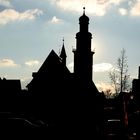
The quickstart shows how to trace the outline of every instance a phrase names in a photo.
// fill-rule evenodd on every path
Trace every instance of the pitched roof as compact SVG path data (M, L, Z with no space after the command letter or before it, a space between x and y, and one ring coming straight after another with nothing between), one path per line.
M70 74L70 72L64 64L63 66L63 64L60 57L53 51L55 50L52 50L44 62L40 68L37 73L32 73L34 74L33 77L32 81L25 87L29 87L30 84L34 82L33 81L37 78L37 79L41 77L46 77L47 74L48 77L47 78L51 77L51 76L55 77L56 75L60 77L61 76L63 75L61 74L65 75Z
M59 57L55 52L56 51L52 50L42 65L38 71L38 73L39 73L47 69L48 69L49 66L52 66L56 63L61 63L61 59Z

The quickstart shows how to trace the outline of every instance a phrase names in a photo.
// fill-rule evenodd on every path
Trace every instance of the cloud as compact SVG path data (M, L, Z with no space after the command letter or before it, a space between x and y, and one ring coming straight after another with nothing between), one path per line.
M52 0L54 1L50 3L55 4L64 10L73 11L80 12L82 11L81 7L86 6L86 12L94 14L98 16L102 16L106 14L107 10L113 5L118 5L125 1L128 1L126 0L89 0L86 2L81 1L83 0L66 0L68 1L64 0Z
M3 59L1 60L0 61L0 67L16 67L17 65L13 60L9 59Z
M119 8L118 12L119 10L119 12L122 16L127 15L128 12L127 9L121 8Z
M107 1L111 4L119 5L120 4L128 0L105 0Z
M140 0L138 0L133 4L131 2L131 5L133 5L131 9L130 12L131 15L134 16L140 16Z
M4 25L11 22L16 21L32 20L33 20L38 16L44 13L40 10L38 9L27 10L23 12L19 12L13 9L6 9L1 12L0 13L0 24L3 25Z
M132 16L140 16L140 0L109 0L89 0L84 2L83 0L53 0L49 0L51 4L55 4L56 5L62 9L67 11L82 12L82 7L85 6L86 8L86 13L90 13L93 14L97 16L103 16L108 12L111 7L115 6L117 7L120 14L124 16L124 15L128 15L128 14ZM122 4L128 5L128 9L121 7L123 8L120 8L118 7L124 5Z
M93 71L96 72L105 72L111 70L111 67L112 69L113 65L109 63L101 63L99 64L94 64L93 67Z
M60 19L55 16L53 17L52 18L50 22L53 23L61 23L63 20Z
M96 83L97 88L100 92L103 91L105 92L106 91L110 89L112 91L114 91L114 89L111 85L111 84L103 82L98 82L100 83Z
M30 60L26 62L25 61L25 65L29 66L30 67L35 66L39 64L39 61L37 60Z
M10 0L0 0L0 5L6 7L12 7L11 2L10 4Z

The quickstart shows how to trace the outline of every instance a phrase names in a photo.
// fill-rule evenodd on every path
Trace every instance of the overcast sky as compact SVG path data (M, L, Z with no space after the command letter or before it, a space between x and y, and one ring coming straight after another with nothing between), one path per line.
M108 88L110 82L108 76L108 72L116 63L117 60L123 47L126 51L126 54L128 58L129 72L132 79L137 78L138 72L138 67L140 64L140 0L0 0L0 78L6 77L8 79L21 79L24 87L31 79L32 71L37 71L48 55L53 48L58 55L62 45L62 40L64 36L65 42L65 46L67 54L67 65L70 70L72 70L72 66L73 58L72 48L75 48L76 41L75 39L75 35L79 30L79 18L82 14L84 5L86 8L86 14L90 19L89 29L93 36L92 43L92 49L96 50L93 59L94 66L93 73L93 80L98 87Z

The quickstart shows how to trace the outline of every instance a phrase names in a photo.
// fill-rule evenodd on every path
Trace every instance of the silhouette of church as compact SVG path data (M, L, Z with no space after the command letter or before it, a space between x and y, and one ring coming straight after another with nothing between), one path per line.
M31 91L36 90L34 91L41 90L45 91L46 88L48 84L53 86L58 85L61 83L61 89L64 83L65 85L64 81L69 81L73 80L78 82L79 85L83 85L86 87L92 87L92 92L96 93L94 94L98 93L98 91L93 81L92 80L92 74L93 56L94 52L91 51L91 43L92 35L88 30L89 19L85 14L85 8L83 14L79 19L80 29L80 30L76 35L76 49L73 49L74 55L74 73L70 73L70 72L66 66L66 57L67 57L65 49L64 42L63 43L61 52L59 57L53 50L52 50L49 55L40 68L37 73L33 73L32 75L33 77L32 81L27 85L28 90ZM58 89L60 88L58 87L57 87Z
M38 71L38 72L32 74L33 78L27 86L28 91L34 100L34 104L35 112L39 112L40 116L46 117L48 121L54 123L56 127L63 128L71 128L73 131L79 129L81 131L80 134L85 133L86 131L90 134L96 131L96 129L100 127L103 107L103 96L99 92L92 80L92 74L93 56L94 52L91 51L91 44L92 34L88 31L89 19L85 13L85 7L82 15L79 19L80 30L76 35L76 49L73 49L74 57L74 72L72 73L69 71L66 65L66 59L67 57L63 40L63 43L61 52L59 56L52 50Z

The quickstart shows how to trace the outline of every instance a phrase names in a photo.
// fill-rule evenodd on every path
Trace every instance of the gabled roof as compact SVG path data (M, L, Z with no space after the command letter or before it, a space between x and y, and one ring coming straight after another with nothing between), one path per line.
M63 64L60 57L53 51L55 50L52 50L44 62L40 68L37 73L32 73L34 74L33 77L32 81L25 87L27 87L35 81L37 80L35 79L40 79L41 77L45 78L44 77L46 78L46 75L48 79L49 78L52 76L55 77L56 75L60 77L60 79L62 75L66 75L71 73L70 72L64 64L63 66Z
M50 66L52 66L56 63L61 63L61 61L60 57L56 54L54 50L52 50L42 65L38 71L38 73L39 73L45 70Z

